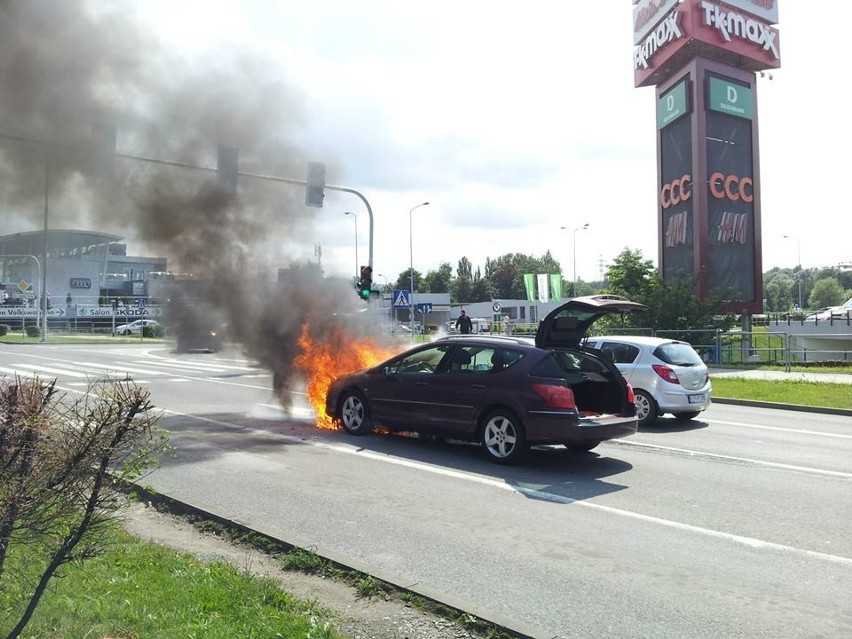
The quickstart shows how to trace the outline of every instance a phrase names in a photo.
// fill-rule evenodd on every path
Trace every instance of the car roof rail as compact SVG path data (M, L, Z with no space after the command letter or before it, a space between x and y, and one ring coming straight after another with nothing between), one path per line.
M534 340L530 337L526 336L522 337L518 336L511 336L495 334L453 334L439 337L436 341L458 341L471 340L475 339L479 340L500 341L519 344L529 344Z

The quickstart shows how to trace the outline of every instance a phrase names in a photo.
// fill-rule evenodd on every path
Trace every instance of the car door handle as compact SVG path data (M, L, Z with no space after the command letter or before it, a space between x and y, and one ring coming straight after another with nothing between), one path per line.
M418 381L414 383L417 386L428 386L428 382L424 381Z
M471 388L479 390L480 389L484 389L488 387L484 384L471 384L470 386Z

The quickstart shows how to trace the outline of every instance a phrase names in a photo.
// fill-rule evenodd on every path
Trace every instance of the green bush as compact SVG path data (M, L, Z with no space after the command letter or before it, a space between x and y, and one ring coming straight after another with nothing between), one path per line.
M8 332L8 326L4 324L0 324L0 336L5 336Z
M143 326L143 337L164 337L164 330L162 326Z
M35 325L27 325L25 330L27 337L38 337L41 335L41 331L39 327Z

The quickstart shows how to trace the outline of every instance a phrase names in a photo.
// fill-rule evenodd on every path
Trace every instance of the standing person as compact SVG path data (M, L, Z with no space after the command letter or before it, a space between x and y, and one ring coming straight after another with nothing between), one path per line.
M472 331L472 323L471 319L467 316L465 311L461 310L458 318L456 321L456 328L459 329L462 334L470 334Z

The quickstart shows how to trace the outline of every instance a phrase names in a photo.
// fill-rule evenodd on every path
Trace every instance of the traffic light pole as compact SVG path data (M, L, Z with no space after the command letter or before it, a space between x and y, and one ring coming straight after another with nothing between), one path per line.
M369 217L369 245L368 266L373 267L373 252L374 218L370 204L363 194L353 188L325 184L324 189L348 193L355 195L364 203ZM217 172L217 168L193 165L186 163L158 159L132 155L116 153L115 157L185 168L191 168L213 172ZM307 180L303 180L278 176L252 173L238 171L237 176L303 186L307 187Z

